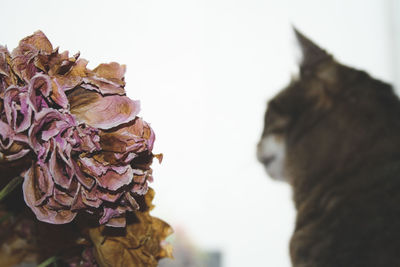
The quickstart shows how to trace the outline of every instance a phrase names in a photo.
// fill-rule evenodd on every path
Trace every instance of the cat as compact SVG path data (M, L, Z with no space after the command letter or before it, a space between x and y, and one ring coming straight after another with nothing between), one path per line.
M295 227L290 243L290 255L293 267L400 267L400 102L391 85L373 78L365 72L338 63L335 58L295 29L295 34L303 55L300 65L299 77L293 81L268 102L262 135L257 147L257 157L272 178L289 182L293 191L293 198L297 212Z

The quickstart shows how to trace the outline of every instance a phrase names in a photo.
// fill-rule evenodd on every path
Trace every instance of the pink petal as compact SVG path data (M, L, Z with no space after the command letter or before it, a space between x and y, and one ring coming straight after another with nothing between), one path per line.
M4 94L4 109L7 120L9 124L16 132L22 132L26 130L30 127L31 123L32 115L32 109L28 103L28 97L26 92L26 88L19 88L15 86L10 86Z
M109 129L131 121L136 117L140 109L140 105L139 101L134 101L125 96L113 95L103 97L101 94L80 88L73 91L68 97L71 107L71 113L76 116L76 117L79 122L83 122L93 127L103 129Z
M71 207L75 199L75 196L71 196L67 193L63 191L58 189L55 186L53 196L55 201L61 205L67 207Z
M81 164L82 162L83 169L85 172L94 177L97 177L105 174L109 168L106 166L97 161L93 158L85 157L81 158L80 159Z
M37 153L39 151L43 142L42 137L42 128L46 126L54 121L62 121L64 120L64 116L58 111L53 109L48 109L47 108L38 113L37 113L35 117L36 117L34 122L28 133L30 145ZM45 134L45 138L48 138L47 134Z
M11 146L13 142L14 133L10 126L6 123L0 120L0 148L4 149L5 150L11 147Z
M132 181L133 175L132 169L129 165L126 171L126 172L122 174L118 174L118 173L112 170L108 170L106 174L102 176L96 177L97 183L98 181L99 186L113 191L117 190L123 186L128 184Z
M75 176L82 185L88 189L92 188L95 183L95 181L91 178L85 175L81 170L77 162L74 161L76 160L71 160Z
M145 195L148 191L148 184L146 183L142 184L134 184L134 185L131 191L133 193L135 193L139 195Z
M43 130L41 135L41 139L44 141L48 141L51 138L56 136L57 135L63 130L69 126L65 121L53 121L55 122L50 122L46 128L47 128L47 130Z
M18 132L22 132L26 130L31 126L32 116L33 111L32 110L28 103L27 94L26 96L25 94L21 96L21 107L20 114L23 115L23 119L20 123L19 126L16 127L16 131Z
M49 163L50 167L50 172L53 178L55 183L65 189L67 189L70 187L73 177L72 164L68 161L64 160L60 154L62 154L63 153L59 151L59 149L57 145L53 150L53 151L51 155Z
M98 198L102 200L114 203L120 198L123 193L124 192L112 192L104 190L98 190L97 193Z
M29 138L29 143L36 153L40 150L44 143L57 134L64 131L69 127L75 126L75 123L71 115L62 113L54 109L50 108L45 108L35 115L35 120L30 129L28 134Z
M12 103L14 98L17 97L20 92L20 90L18 87L14 86L11 86L5 91L4 96L4 109L7 120L9 125L12 125L14 122L13 117L15 117L16 116L12 113L17 111L13 108Z
M103 214L99 221L100 224L104 224L110 220L112 218L120 215L118 211L115 209L104 207L103 212Z
M83 202L82 197L82 187L80 183L78 183L78 186L76 195L73 203L71 209L72 210L76 211L82 209L86 208L86 206Z
M82 195L81 195L83 203L90 207L98 208L104 202L99 198L97 196L97 189L95 185L90 191L85 189L86 188L82 188Z
M21 150L15 154L4 156L5 161L13 161L21 158L28 154L30 151L30 149L23 149Z
M103 224L107 223L107 226L116 227L125 227L126 223L126 221L125 216L120 216L126 212L126 209L117 207L118 208L112 208L104 207L103 214L99 221L100 224Z
M53 83L52 90L51 99L62 108L67 109L69 104L68 99L63 89L58 83L56 79L53 79Z
M74 141L76 145L75 147L74 145L74 150L79 151L94 153L92 152L97 151L101 150L100 142L100 138L98 134L98 130L94 128L88 126L84 127L80 124L76 129L74 133Z
M47 108L48 106L44 99L48 97L52 89L51 82L49 76L39 73L38 73L31 79L28 90L29 100L32 107L35 112L39 112L42 108Z
M43 144L36 153L37 153L37 159L39 164L44 164L47 159L48 156L50 152L53 148L54 147L54 143L52 142L47 142Z
M126 94L124 87L117 83L111 81L104 78L95 76L93 76L89 77L83 78L83 82L84 82L81 86L86 89L96 91L102 94L103 95L122 95Z

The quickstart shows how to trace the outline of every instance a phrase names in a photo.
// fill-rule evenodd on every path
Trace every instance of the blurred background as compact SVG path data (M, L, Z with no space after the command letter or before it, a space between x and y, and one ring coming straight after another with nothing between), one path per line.
M288 243L294 225L295 213L291 200L291 191L288 185L270 180L255 157L255 147L261 133L266 101L289 82L291 75L296 74L299 55L292 31L292 24L345 64L366 70L375 77L400 86L400 1L394 0L279 0L158 0L104 1L2 0L1 5L0 43L10 50L17 46L19 40L39 29L45 33L54 46L60 46L60 51L69 50L71 54L81 51L81 57L89 60L89 67L94 69L99 63L115 61L127 65L126 81L128 97L141 100L142 110L140 114L155 130L157 137L154 151L164 153L164 163L154 165L155 182L151 185L156 191L154 215L166 220L174 227L176 233L168 240L175 245L175 261L163 260L159 266L192 267L227 267L260 266L289 267Z

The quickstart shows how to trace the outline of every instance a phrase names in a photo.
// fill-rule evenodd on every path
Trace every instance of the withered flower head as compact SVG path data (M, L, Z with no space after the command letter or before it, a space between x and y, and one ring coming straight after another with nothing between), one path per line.
M87 61L79 58L79 54L70 57L67 51L62 53L55 49L43 33L39 31L20 41L19 46L10 53L5 47L0 47L0 164L7 163L23 158L31 159L32 163L28 169L22 170L24 200L39 220L54 224L63 224L72 221L79 212L86 212L98 216L100 224L118 227L126 226L125 213L139 209L137 198L147 193L148 188L147 182L153 180L150 166L154 157L161 159L161 155L153 155L152 151L155 135L150 126L138 116L140 105L126 96L124 78L125 66L117 63L103 64L92 70L86 67Z

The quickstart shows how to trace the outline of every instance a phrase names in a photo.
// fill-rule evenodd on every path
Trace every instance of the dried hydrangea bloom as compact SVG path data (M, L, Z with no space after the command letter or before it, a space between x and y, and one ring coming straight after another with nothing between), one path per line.
M151 166L154 156L152 152L155 135L150 126L138 116L140 105L126 96L124 79L125 67L117 63L103 64L92 70L86 67L87 61L79 58L79 54L70 57L67 52L61 53L53 47L44 34L40 31L21 40L18 47L10 53L5 47L0 47L0 162L10 162L23 158L30 158L32 165L21 173L24 177L23 189L25 201L40 221L56 224L63 224L72 221L79 212L87 212L99 217L99 224L105 224L116 227L123 227L126 223L125 216L126 212L138 210L137 198L147 193L148 187L147 183L153 180Z

